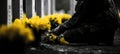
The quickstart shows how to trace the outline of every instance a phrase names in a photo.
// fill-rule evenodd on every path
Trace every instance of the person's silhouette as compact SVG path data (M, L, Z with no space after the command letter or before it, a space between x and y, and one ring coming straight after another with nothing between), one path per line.
M115 31L116 30L118 25L118 21L117 19L118 15L116 7L113 0L76 0L77 2L77 4L75 10L76 11L72 17L69 21L67 21L61 25L56 28L52 30L52 34L53 33L58 36L60 36L61 33L62 35L65 39L67 41L70 43L87 43L91 45L98 45L102 43L102 44L111 45L113 44L113 39Z

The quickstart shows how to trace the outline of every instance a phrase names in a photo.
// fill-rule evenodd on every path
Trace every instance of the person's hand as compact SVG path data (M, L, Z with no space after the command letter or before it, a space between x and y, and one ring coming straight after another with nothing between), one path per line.
M64 39L63 35L57 36L51 33L49 37L49 41L51 41L55 43L62 44L66 45L70 43Z
M47 43L53 43L58 44L62 44L66 45L70 43L66 41L62 35L58 36L57 36L52 33L46 33L46 37L44 37L44 42Z
M57 38L57 36L51 33L48 35L47 36L49 40L49 41L53 41L54 42Z
M56 35L59 35L60 33L59 34L60 30L60 26L56 27L56 28L51 30L50 33L52 33Z
M66 29L63 25L60 25L54 29L51 30L51 34L52 33L58 36L63 33Z

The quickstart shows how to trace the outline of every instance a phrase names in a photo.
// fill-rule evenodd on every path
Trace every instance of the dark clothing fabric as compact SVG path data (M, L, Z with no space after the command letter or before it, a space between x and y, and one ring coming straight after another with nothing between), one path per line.
M98 30L94 32L86 32L84 33L80 30L83 30L81 28L78 28L74 29L68 30L63 33L64 35L65 40L71 43L83 43L81 44L87 43L88 45L112 45L113 44L114 30ZM101 44L101 43L102 43L103 44Z
M97 42L108 42L106 41L112 42L110 40L112 40L113 42L113 39L114 33L117 28L118 25L117 16L118 18L117 14L117 10L113 0L76 0L77 2L77 4L75 10L76 11L72 17L69 21L67 21L61 25L56 29L55 29L54 33L58 35L62 33L63 33L64 36L66 40L70 41L71 42L89 42L91 43L96 41ZM107 39L111 39L109 40ZM65 31L67 32L64 32Z

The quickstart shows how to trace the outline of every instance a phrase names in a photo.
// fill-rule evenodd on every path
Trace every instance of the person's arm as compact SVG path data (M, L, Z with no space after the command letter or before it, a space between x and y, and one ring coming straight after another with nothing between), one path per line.
M88 17L92 19L92 17L96 15L98 13L104 10L106 7L104 7L104 0L86 0L82 3L78 0L77 1L76 10L75 8L76 12L69 21L67 21L53 30L54 33L58 35L64 32L64 31L73 27L76 25L78 25L78 20L80 25L81 23L79 22L82 22L87 19L85 18L89 18Z

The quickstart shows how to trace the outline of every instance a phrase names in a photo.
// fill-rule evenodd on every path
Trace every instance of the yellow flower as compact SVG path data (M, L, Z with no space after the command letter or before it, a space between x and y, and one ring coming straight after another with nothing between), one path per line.
M51 20L58 23L58 24L62 24L63 19L64 20L68 20L72 17L71 16L70 14L56 14L58 13L51 15L49 16L50 20Z
M62 14L62 19L67 19L68 21L71 17L71 15L69 14Z
M15 20L12 24L7 27L7 32L4 33L7 33L6 37L7 35L10 40L14 40L14 36L15 38L16 36L17 35L24 38L25 42L28 43L32 41L34 41L34 36L30 28L26 27L25 23L27 18L25 19L24 17L22 20L18 19L15 19Z
M6 25L2 25L0 28L0 37L7 35L7 26Z
M26 44L28 42L34 41L34 36L30 28L24 28L23 30L20 30L21 32L23 32L21 35L22 35L25 39L26 40ZM23 31L24 30L24 31Z
M25 13L24 13L21 20L23 24L28 23L28 18L27 18Z
M48 29L46 30L50 30L50 26L51 27L49 19L45 18L40 18L40 29L44 30Z
M13 32L11 33L15 33L13 34L15 35L17 31L19 33L17 34L25 39L25 43L26 41L29 42L34 41L34 37L32 32L30 28L26 28L22 23L21 25L19 24L20 25L15 24L10 26L9 25L9 29ZM13 37L16 37L14 36L9 37L13 39Z
M28 23L33 27L37 29L38 29L40 21L40 17L39 16L35 16L31 18L28 20Z
M70 43L64 39L64 37L60 38L60 43L66 45Z
M119 19L120 17L120 13L118 13Z
M29 18L29 23L30 25L38 30L43 29L41 30L45 30L48 29L46 30L50 29L51 26L48 18L40 18L39 16L36 16L32 17L30 20Z

